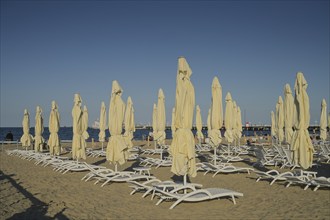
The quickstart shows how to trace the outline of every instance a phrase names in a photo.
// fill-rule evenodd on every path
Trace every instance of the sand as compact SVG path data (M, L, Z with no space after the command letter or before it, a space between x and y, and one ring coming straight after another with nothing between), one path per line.
M150 196L142 198L142 192L130 196L131 189L128 183L114 183L104 186L94 185L94 181L85 182L80 179L88 172L74 172L63 174L53 171L51 167L36 166L33 161L24 160L16 156L8 156L5 151L1 149L0 194L0 213L1 219L105 219L330 219L330 190L320 188L317 192L310 189L304 191L302 186L291 186L286 188L283 182L277 182L271 186L268 181L257 182L255 173L225 174L219 174L213 178L211 174L198 173L197 177L189 179L192 182L202 184L204 188L213 187L220 187L242 192L244 196L236 199L237 205L233 204L231 200L226 198L215 200L193 203L181 203L172 210L168 209L174 202L164 202L157 206L155 204L159 199L150 200ZM162 180L169 180L174 178L169 166L156 169L152 167L151 174ZM101 165L113 168L103 157L93 158L87 157L87 163ZM316 170L324 176L330 177L329 164L323 164ZM128 162L124 165L119 167L119 170L131 170L133 166L137 166L138 162ZM251 167L251 162L237 162L236 166ZM17 146L5 145L5 149L13 149ZM135 142L136 145L145 143ZM288 171L283 169L279 172Z

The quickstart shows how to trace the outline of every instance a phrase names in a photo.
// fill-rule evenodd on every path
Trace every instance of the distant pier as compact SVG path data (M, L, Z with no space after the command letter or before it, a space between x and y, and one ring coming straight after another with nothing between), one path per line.
M266 125L264 126L260 125L256 125L254 126L243 126L243 131L269 131L271 130L271 126ZM307 129L311 132L316 131L314 132L319 132L320 128L319 126L311 126ZM152 130L152 126L136 126L136 129L143 129ZM166 130L171 130L171 127L167 125ZM202 129L203 130L207 130L207 126L203 126ZM196 128L197 127L193 126L193 130L196 130ZM225 130L224 126L223 128L222 126L221 130Z

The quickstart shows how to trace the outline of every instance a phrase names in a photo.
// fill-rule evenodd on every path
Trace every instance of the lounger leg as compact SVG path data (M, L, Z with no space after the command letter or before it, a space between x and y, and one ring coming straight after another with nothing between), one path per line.
M169 209L172 209L181 202L181 200L177 200Z
M236 203L234 195L232 195L232 200L234 204L235 206L236 204Z
M85 181L86 182L91 179L94 175L90 175Z
M84 176L81 180L85 180L86 183L87 181L91 176L91 174L88 174Z
M152 201L155 195L155 191L154 189L151 197L151 199Z
M107 184L110 180L109 178L108 180L104 182L101 186L102 187Z
M68 169L61 174L63 174L67 173L70 169Z
M152 189L147 190L145 193L144 193L142 197L144 198L145 197L149 194Z
M220 171L220 170L216 172L215 173L213 176L213 177L217 175Z
M163 200L161 197L160 200L155 204L158 205L163 201Z

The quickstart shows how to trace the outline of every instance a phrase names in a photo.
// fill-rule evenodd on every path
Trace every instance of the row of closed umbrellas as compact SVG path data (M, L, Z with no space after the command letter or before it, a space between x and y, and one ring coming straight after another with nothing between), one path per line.
M182 176L190 175L192 177L196 177L195 146L195 140L192 132L193 116L195 105L195 96L194 87L190 79L192 72L189 65L184 57L179 57L176 84L175 106L172 112L172 133L173 139L169 149L173 159L171 170L174 174ZM284 98L288 103L281 107L282 98L279 98L276 114L277 123L273 123L279 128L282 122L293 123L295 130L292 134L291 149L294 154L294 162L305 168L311 167L313 148L307 129L309 125L309 102L307 92L307 83L302 73L298 73L295 85L295 98ZM128 157L128 151L133 145L131 141L135 130L133 102L129 96L126 105L121 98L123 91L118 82L113 80L110 100L108 125L111 135L107 144L106 159L117 166L117 164L124 164ZM225 137L228 143L241 139L242 126L240 109L232 98L229 92L226 96L226 102L225 119L223 119L222 94L222 88L216 76L212 83L212 100L207 120L210 143L216 150L222 140L220 129L224 124L226 129ZM85 151L87 138L88 114L86 106L81 108L82 100L79 94L74 94L74 105L72 110L73 126L72 157L77 160L86 158ZM154 104L153 119L153 134L155 139L161 145L165 143L166 136L165 131L166 118L165 109L165 95L161 88L158 94L158 103ZM51 154L57 154L60 148L60 141L57 133L59 129L59 115L56 103L53 100L49 123L50 135L48 142ZM43 141L41 135L43 131L41 107L37 107L35 135L35 150L40 151L39 147ZM23 146L31 146L32 137L29 133L29 114L25 109L23 123L23 134L21 141ZM100 113L100 127L99 140L102 144L102 149L105 141L106 119L106 107L102 101ZM202 139L202 123L199 106L196 105L196 116L197 138ZM284 116L289 118L291 113L296 119L288 120L278 114L286 108L292 111ZM276 130L275 134L279 139L284 136L280 129L276 129L272 124L272 132ZM290 138L291 130L285 129L285 137ZM290 94L290 87L285 87L286 94ZM122 135L123 123L125 127L125 133ZM274 118L272 112L272 123Z
M308 84L302 72L298 72L296 78L294 88L295 94L294 98L289 84L286 84L284 88L284 103L282 97L280 95L276 104L275 113L271 111L271 135L277 138L278 144L284 142L288 143L293 154L293 159L295 164L298 164L305 169L309 168L312 165L314 149L308 130L310 123L310 109L309 98L307 92L307 88ZM327 134L326 103L324 98L321 105L320 130L320 139L324 141ZM330 127L330 117L328 122Z

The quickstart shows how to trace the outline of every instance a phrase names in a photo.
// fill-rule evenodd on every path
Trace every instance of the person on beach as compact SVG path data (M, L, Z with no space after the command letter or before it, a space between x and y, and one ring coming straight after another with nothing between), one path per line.
M6 135L5 138L6 141L13 141L13 135L10 130Z

